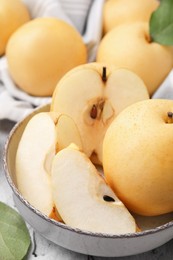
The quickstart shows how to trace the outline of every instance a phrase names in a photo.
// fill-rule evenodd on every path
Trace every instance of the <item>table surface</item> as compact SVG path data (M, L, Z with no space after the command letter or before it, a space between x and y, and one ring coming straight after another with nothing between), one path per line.
M28 225L31 237L32 243L27 259L28 260L53 260L57 259L76 260L80 259L83 260L102 260L113 259L115 258L96 257L75 253L54 244L42 237L37 233ZM0 123L0 201L4 202L17 210L14 204L12 196L12 191L7 182L4 174L3 163L3 155L4 145L7 137L10 131L15 123L8 120L1 120ZM120 259L125 260L129 259L130 260L163 260L161 259L168 260L173 260L173 239L160 247L145 253L138 255L126 257L116 257L115 259L119 260Z

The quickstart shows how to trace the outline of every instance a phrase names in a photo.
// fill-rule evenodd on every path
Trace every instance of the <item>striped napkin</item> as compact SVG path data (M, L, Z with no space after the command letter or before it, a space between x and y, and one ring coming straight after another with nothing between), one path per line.
M88 62L91 62L95 60L96 52L97 47L100 41L102 32L102 12L104 0L22 0L28 8L30 12L32 18L43 17L55 17L63 20L75 27L81 35L87 47L88 53ZM51 99L49 96L48 98L34 97L29 95L16 87L8 72L6 57L0 58L0 120L4 119L8 119L17 122L23 119L27 115L32 112L35 107L41 106L45 104L50 103Z

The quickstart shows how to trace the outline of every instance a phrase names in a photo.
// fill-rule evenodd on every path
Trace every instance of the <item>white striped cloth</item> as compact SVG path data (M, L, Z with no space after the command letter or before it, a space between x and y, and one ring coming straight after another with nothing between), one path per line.
M67 22L76 28L82 36L88 50L88 62L91 62L95 60L96 50L98 45L101 38L102 30L102 11L104 0L22 0L28 8L30 12L32 18L43 17L56 17L63 20ZM28 114L36 107L46 104L51 101L51 98L47 98L33 97L24 92L16 87L9 75L8 70L6 59L5 57L0 59L0 119L8 119L16 122L21 120Z
M55 17L62 19L74 26L75 26L80 33L83 34L83 32L87 16L88 16L89 10L92 3L92 0L74 0L57 0L23 0L23 1L27 6L29 10L31 15L33 18L40 17L48 16Z
M171 71L164 81L153 95L152 98L155 99L161 99L159 98L166 99L171 99L172 101L173 97L173 70L171 70Z

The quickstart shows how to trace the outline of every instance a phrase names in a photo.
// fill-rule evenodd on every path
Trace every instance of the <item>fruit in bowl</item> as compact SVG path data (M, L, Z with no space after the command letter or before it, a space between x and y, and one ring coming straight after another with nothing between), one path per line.
M171 167L172 163L167 147L170 142L169 135L163 135L164 125L166 130L169 122L173 122L170 118L170 112L173 119L172 101L164 100L148 100L148 93L144 84L140 78L130 71L126 69L111 67L96 63L92 63L75 68L65 75L56 87L49 112L36 114L28 123L21 138L16 155L16 175L18 188L25 198L35 207L48 216L64 222L71 227L93 232L114 233L132 233L137 231L136 221L130 212L148 216L154 216L168 213L173 210L171 201L173 188ZM94 164L99 164L104 167L102 176ZM163 153L167 150L166 159L163 164ZM104 228L100 225L104 218L106 222ZM86 216L85 222L81 217L83 211ZM97 220L91 218L92 213L97 216ZM111 218L118 219L114 222L110 222ZM162 186L163 194L159 195ZM97 145L91 150L92 144ZM36 194L43 194L41 197ZM93 150L95 157L92 156ZM99 144L99 150L96 149Z
M31 118L26 127L21 138L17 151L15 160L16 166L16 179L18 189L27 201L38 210L49 217L62 221L72 227L94 232L116 233L118 234L136 232L137 228L136 222L130 213L121 201L120 201L98 173L95 167L86 155L80 151L82 144L78 130L71 118L65 115L48 112L39 113ZM85 218L81 217L82 212L85 213ZM103 228L102 224L103 220L106 222ZM93 218L93 212L96 217Z
M173 214L159 216L157 217L144 217L135 215L135 219L138 225L141 229L140 232L135 233L115 234L89 232L84 230L73 228L68 225L50 218L30 204L20 192L17 185L16 178L17 174L15 170L16 166L16 154L18 146L29 121L36 115L41 112L50 112L50 106L43 106L33 111L32 113L19 123L15 125L10 134L5 145L4 162L5 174L13 193L13 197L17 208L27 223L37 232L50 241L58 245L79 253L105 257L126 256L137 254L151 250L165 243L173 238ZM37 193L37 197L41 194ZM103 226L105 221L103 220Z
M31 118L28 123L21 138L16 154L16 177L18 188L22 194L35 208L39 210L43 213L48 216L52 215L54 211L54 204L52 196L52 192L50 176L50 171L53 158L58 151L67 146L72 142L75 142L77 146L81 149L82 145L78 130L74 123L72 119L65 115L58 115L57 113L45 112L37 114ZM56 219L61 220L61 219L57 212L53 215ZM67 129L71 130L67 133Z
M56 219L61 220L73 227L82 228L89 231L115 233L135 232L137 228L135 221L131 214L121 201L117 197L106 184L104 178L99 175L93 163L102 164L102 144L105 132L112 121L124 108L131 104L140 100L149 99L148 92L143 82L137 75L130 71L125 69L111 67L101 64L92 63L79 66L69 72L61 79L56 88L52 99L51 108L49 113L40 113L32 118L28 123L24 131L17 149L16 158L16 175L18 188L23 195L32 205L43 213L48 216L54 216ZM86 213L88 220L84 223L77 218L81 211ZM72 205L78 195L82 199L71 208L68 207L67 201L70 200ZM97 224L90 217L93 210L98 217ZM115 215L119 219L118 226L116 222L110 223L110 219ZM76 144L78 149L64 148L72 143ZM105 217L107 223L103 229L101 223ZM37 196L37 194L43 194L43 196ZM88 209L88 205L91 205L91 209ZM63 183L67 182L65 187ZM121 213L123 217L121 222ZM83 182L83 186L79 185ZM68 197L69 194L74 195ZM104 198L108 198L107 202Z
M102 143L106 130L116 116L127 106L135 102L149 98L148 92L142 80L134 73L126 69L112 66L100 63L87 63L89 64L82 65L75 68L66 74L58 83L53 93L51 107L51 111L66 114L70 116L78 127L83 145L83 150L90 159L95 163L102 164Z
M137 226L134 218L112 190L106 183L103 177L97 170L88 157L74 145L71 145L57 153L53 160L51 172L52 188L53 199L60 215L65 223L73 228L78 228L82 230L99 233L116 234L133 233L137 231Z
M109 127L105 136L103 146L103 160L104 172L106 180L120 199L122 200L129 210L145 216L154 216L163 214L173 212L173 159L172 155L173 129L173 100L156 100L152 99L135 103L127 108L119 114Z

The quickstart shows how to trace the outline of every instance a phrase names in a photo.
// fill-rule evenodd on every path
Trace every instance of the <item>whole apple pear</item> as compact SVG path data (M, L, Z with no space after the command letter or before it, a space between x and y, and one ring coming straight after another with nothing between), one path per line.
M24 24L28 22L31 18L28 10L27 7L23 1L17 0L0 0L0 33L1 37L0 44L0 56L4 55L5 53L6 46L10 38L15 31Z
M120 25L109 31L102 39L99 45L97 53L97 62L102 62L112 64L118 67L123 67L133 71L143 80L148 89L150 96L154 93L166 77L171 70L173 66L173 46L165 46L152 41L149 32L149 24L146 22L137 22L135 23L128 23Z
M87 59L87 50L82 38L78 31L68 23L54 17L37 17L39 18L33 19L19 28L9 39L6 49L6 55L9 73L15 84L25 92L33 96L52 96L55 87L60 78L70 70L78 65L86 63Z
M103 12L103 29L105 33L106 33L115 27L121 24L142 21L148 22L152 13L159 5L159 1L155 0L107 0L104 5Z
M104 172L106 180L120 199L126 205L129 210L141 215L149 216L153 216L171 212L173 211L173 101L171 100L150 99L150 100L141 101L134 104L123 110L110 125L106 133L103 143L103 162Z

